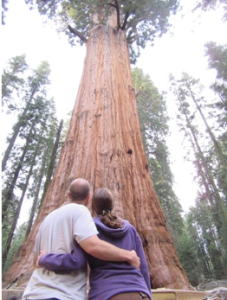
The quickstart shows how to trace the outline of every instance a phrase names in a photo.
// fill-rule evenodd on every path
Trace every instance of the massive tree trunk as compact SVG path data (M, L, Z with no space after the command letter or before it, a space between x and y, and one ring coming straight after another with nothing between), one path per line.
M115 199L115 211L118 215L127 219L136 227L142 239L149 267L152 285L153 288L164 287L186 289L191 289L190 284L179 262L170 236L165 227L165 217L154 190L149 174L148 166L142 143L136 105L135 91L132 85L130 69L129 53L124 31L116 31L111 27L106 25L93 27L87 45L87 52L81 81L67 137L61 153L60 160L53 179L49 187L32 230L23 246L17 260L3 277L4 283L8 283L20 278L24 280L29 277L32 269L32 252L36 235L40 224L47 214L61 205L64 201L68 184L75 178L82 177L89 181L93 190L100 187L107 187L113 192Z

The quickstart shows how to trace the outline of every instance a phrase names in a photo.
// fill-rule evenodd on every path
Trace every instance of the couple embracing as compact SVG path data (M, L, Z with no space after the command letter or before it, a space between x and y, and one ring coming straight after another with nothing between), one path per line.
M91 197L89 184L85 179L79 178L71 183L67 196L68 200L64 205L49 214L41 224L35 243L36 267L26 287L22 300L35 299L44 300L86 300L87 262L90 268L89 279L90 285L88 299L93 300L127 300L152 299L149 272L141 240L135 228L126 220L120 219L112 213L114 204L112 193L106 188L97 189L92 196L92 207L97 216L93 220L87 206Z

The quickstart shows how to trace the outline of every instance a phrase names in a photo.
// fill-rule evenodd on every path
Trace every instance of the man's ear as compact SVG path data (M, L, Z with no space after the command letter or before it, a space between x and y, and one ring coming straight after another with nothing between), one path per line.
M87 206L89 204L91 196L90 192L86 198L86 200L85 200L87 204L85 205Z
M67 192L67 197L70 201L71 200L71 196L70 192Z

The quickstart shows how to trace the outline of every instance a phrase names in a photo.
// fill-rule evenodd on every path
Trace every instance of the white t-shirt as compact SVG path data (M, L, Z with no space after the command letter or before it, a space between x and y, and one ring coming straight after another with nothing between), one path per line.
M39 254L41 249L49 253L54 253L58 254L71 252L73 245L73 237L79 243L87 238L98 234L98 232L89 211L85 206L72 203L65 205L52 212L45 218L40 227L36 239L34 251ZM86 299L86 291L87 269L86 268L67 274L62 275L42 268L35 269L28 283L22 298L22 300L29 299L34 299L57 298L61 300L76 299Z

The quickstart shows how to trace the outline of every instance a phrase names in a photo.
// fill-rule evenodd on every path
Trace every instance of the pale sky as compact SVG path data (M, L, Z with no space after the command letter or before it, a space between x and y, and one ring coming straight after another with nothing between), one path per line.
M49 96L54 97L56 105L58 118L65 119L68 112L72 110L76 96L82 72L86 48L79 46L71 47L68 42L65 34L57 35L54 24L50 22L44 26L42 18L37 12L28 10L24 0L10 0L8 6L9 10L6 14L5 23L1 31L2 36L1 63L2 67L12 57L18 55L26 54L26 61L30 67L35 68L44 60L49 61L51 68L51 84ZM224 32L224 24L220 20L220 13L214 12L204 13L199 17L198 13L193 14L184 10L171 19L174 24L170 31L161 38L156 40L153 47L147 46L146 49L141 51L141 55L136 66L142 68L144 73L150 75L151 79L160 92L164 90L168 91L169 87L168 80L170 72L178 79L182 72L186 72L195 77L201 79L202 83L209 85L215 77L215 72L208 69L207 60L204 56L204 43L210 41L214 41L221 44L227 44L227 36ZM193 205L196 195L196 185L193 181L193 168L190 162L185 162L183 158L185 150L182 145L182 137L179 132L174 121L176 113L176 109L173 97L169 92L166 97L169 115L172 120L170 126L171 135L169 136L167 145L171 154L170 159L172 162L171 168L175 178L174 190L179 199L184 210L187 211L189 207ZM4 120L4 125L1 126L2 140L11 131L11 125L6 126L9 119L2 115L1 120ZM193 6L194 0L183 0L180 4L188 6L189 11Z

